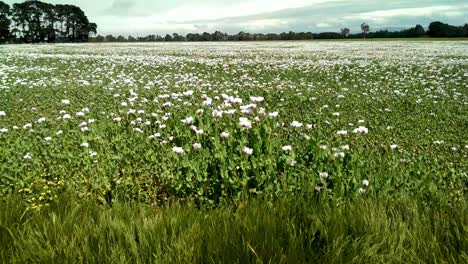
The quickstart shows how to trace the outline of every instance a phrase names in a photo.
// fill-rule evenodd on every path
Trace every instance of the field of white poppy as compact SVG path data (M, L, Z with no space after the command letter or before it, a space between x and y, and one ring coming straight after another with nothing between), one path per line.
M142 44L12 45L0 48L0 194L6 202L13 199L30 215L45 214L60 205L62 196L78 201L91 201L104 211L116 204L123 203L157 208L172 204L190 204L202 210L222 210L227 207L243 208L253 199L274 207L282 199L299 199L319 201L332 207L402 199L415 206L428 206L435 212L443 209L460 211L461 235L468 233L466 202L468 195L468 42L393 41L383 42L286 42ZM458 248L440 249L438 257L449 261L468 260L466 237L456 241ZM256 248L243 239L247 261L260 260L289 261L277 256L263 248ZM14 237L13 232L4 224L0 234ZM145 257L125 259L132 262L152 259L152 255ZM337 258L329 261L347 261L344 250ZM300 261L314 258L302 258L291 249L289 253ZM451 254L456 250L465 252L456 258ZM419 260L407 254L400 259ZM382 258L372 260L387 262L393 259ZM168 262L187 260L167 258ZM20 248L19 244L4 252ZM315 238L325 243L318 233ZM331 210L327 216L339 213ZM386 212L393 217L399 213Z

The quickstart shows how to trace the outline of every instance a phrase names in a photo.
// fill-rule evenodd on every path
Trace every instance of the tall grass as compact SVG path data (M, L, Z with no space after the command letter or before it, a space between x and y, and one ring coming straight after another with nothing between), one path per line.
M220 207L216 209L199 209L194 206L177 204L156 208L141 204L115 203L111 208L81 201L78 203L68 196L61 196L59 201L40 211L25 211L26 205L14 200L2 203L0 215L0 260L5 263L306 263L468 263L468 211L465 206L459 208L421 207L421 201L402 197L395 200L373 200L362 198L338 203L310 197L283 198L271 203L257 199L232 207Z

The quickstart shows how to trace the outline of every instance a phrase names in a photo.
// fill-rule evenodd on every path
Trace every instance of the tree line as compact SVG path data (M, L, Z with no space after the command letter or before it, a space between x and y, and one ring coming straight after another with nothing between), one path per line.
M120 35L116 37L112 35L103 36L99 35L90 39L90 41L97 42L147 42L180 41L252 41L275 40L299 40L322 39L346 39L369 38L415 38L426 37L439 38L468 37L468 24L461 26L453 26L437 21L431 23L426 31L423 26L418 24L414 27L408 29L397 31L380 30L373 32L370 31L370 26L364 22L361 26L361 31L357 33L352 34L350 28L344 28L337 32L324 32L320 33L304 32L297 32L291 31L278 34L273 33L267 34L257 33L253 34L242 31L236 34L232 35L218 31L211 33L206 32L202 33L190 33L185 36L175 33L163 36L157 35L150 35L143 37L124 36Z
M97 25L90 22L84 12L78 6L65 4L54 5L36 0L28 0L21 3L14 3L12 7L0 0L0 43L35 43L76 42L146 42L169 41L252 41L275 40L299 40L322 39L391 38L407 38L430 37L439 38L468 37L468 24L461 26L454 26L437 21L430 24L427 31L420 25L405 30L397 31L379 30L371 33L369 25L365 23L361 24L361 31L353 34L349 28L344 28L337 32L324 32L320 33L288 31L279 34L273 33L268 34L241 32L231 35L218 31L211 33L190 33L184 36L177 33L162 35L149 35L144 37L118 36L109 35L105 36L97 35Z
M63 4L54 5L36 0L30 0L20 3L16 3L11 6L0 0L0 43L34 43L75 42L88 42L91 34L97 34L97 25L90 22L81 8L75 5Z

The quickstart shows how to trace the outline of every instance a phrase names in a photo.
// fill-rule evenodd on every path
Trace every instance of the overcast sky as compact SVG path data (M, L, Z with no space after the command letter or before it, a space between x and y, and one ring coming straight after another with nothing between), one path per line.
M419 23L426 28L430 22L437 20L457 25L461 25L468 22L468 0L350 0L346 1L340 0L50 0L44 2L73 4L81 7L87 15L89 20L98 24L98 33L102 35L110 34L138 36L152 34L162 35L167 33L212 32L219 30L230 33L236 33L240 31L270 33L278 33L289 30L318 32L331 31L338 32L340 28L347 27L356 32L362 22L368 23L372 30L385 28L398 29L413 26ZM10 4L22 1L2 0Z

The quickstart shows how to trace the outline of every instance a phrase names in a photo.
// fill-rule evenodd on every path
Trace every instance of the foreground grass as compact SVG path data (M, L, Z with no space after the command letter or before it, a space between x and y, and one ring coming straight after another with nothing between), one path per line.
M39 212L25 211L26 206L13 199L1 204L0 221L0 260L5 263L253 263L400 263L466 263L468 259L468 211L465 206L458 208L435 208L431 206L421 206L422 202L414 199L401 198L394 200L382 200L358 199L353 201L329 202L319 198L284 199L270 203L257 200L243 204L236 208L221 207L217 209L201 210L189 205L172 205L165 208L156 208L144 205L115 204L111 207L98 206L94 203L77 203L67 197L60 197L59 201Z

